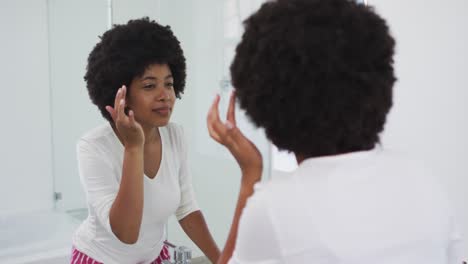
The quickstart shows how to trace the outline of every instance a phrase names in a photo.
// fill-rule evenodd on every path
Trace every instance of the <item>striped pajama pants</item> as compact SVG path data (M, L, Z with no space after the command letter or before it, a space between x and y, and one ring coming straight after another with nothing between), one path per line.
M70 263L71 264L104 264L100 262L95 260L83 253L78 250L74 247L73 246L72 253ZM162 249L160 253L160 255L150 264L162 264L163 259L164 260L170 260L170 256L168 248L165 244Z

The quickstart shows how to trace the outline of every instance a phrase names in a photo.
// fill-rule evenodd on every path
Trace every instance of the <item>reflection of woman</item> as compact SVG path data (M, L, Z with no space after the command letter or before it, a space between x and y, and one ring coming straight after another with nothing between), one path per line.
M295 263L348 263L371 264L460 263L460 238L450 216L449 204L441 187L430 172L413 159L377 146L392 100L392 88L395 81L393 67L394 41L385 22L372 9L348 0L278 0L267 2L245 22L245 31L231 68L232 79L236 92L231 101L226 123L220 123L217 109L219 97L215 100L208 116L208 126L211 136L229 149L239 164L242 174L238 203L228 241L218 263L254 263L258 264ZM262 159L257 149L236 127L234 113L234 98L238 99L240 104L256 125L264 128L268 137L277 147L294 152L300 167L291 174L254 187L262 172Z
M169 122L176 98L184 91L186 72L185 59L178 41L170 29L145 18L130 21L125 25L119 25L106 32L90 54L85 78L90 98L109 122L89 132L79 140L77 147L80 175L87 199L89 216L74 234L72 263L91 263L88 258L100 263L158 263L169 258L167 249L164 244L168 219L174 213L185 232L214 263L220 254L210 234L203 217L197 206L193 192L187 158L187 147L181 127Z

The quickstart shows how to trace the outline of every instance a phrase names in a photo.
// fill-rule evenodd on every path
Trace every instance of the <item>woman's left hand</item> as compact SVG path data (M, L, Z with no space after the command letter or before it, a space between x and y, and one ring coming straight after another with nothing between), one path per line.
M227 115L227 120L225 124L221 122L218 109L220 99L219 95L217 95L209 111L207 118L207 124L210 136L219 143L225 146L229 150L236 160L239 165L243 175L242 180L242 184L252 185L260 180L263 167L263 163L261 154L256 146L248 139L244 135L236 126L235 113L235 95L233 91L230 100Z

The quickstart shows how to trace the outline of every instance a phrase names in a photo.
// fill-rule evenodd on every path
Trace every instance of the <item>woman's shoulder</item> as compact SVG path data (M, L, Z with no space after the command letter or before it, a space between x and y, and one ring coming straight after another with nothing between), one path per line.
M104 137L108 137L109 136L111 132L113 132L112 128L109 123L105 123L103 124L102 124L89 130L83 134L80 138L80 140L93 141L98 140Z
M84 133L78 140L77 145L79 148L82 147L97 149L107 148L115 144L116 139L114 139L115 135L113 129L109 123L105 123L94 128Z

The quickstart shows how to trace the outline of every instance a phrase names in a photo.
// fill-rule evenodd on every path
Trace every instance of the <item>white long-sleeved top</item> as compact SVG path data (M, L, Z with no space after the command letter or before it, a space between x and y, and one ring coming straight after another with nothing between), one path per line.
M77 249L95 260L108 264L117 263L122 264L149 263L157 258L163 246L163 242L166 238L166 227L169 217L175 213L177 219L179 220L198 209L192 186L190 173L187 160L187 147L181 126L169 122L167 126L159 128L162 145L162 156L159 169L154 180L144 175L144 201L143 214L138 241L134 244L126 244L120 241L111 230L109 219L109 212L119 190L122 171L124 148L110 125L106 124L96 128L84 135L77 143L77 152L80 178L86 195L89 215L74 234L73 243Z
M456 227L450 204L443 187L435 176L419 162L409 157L380 149L335 156L308 159L302 162L297 170L293 173L256 186L254 194L248 201L241 216L236 245L230 264L277 264L281 263L306 264L462 264L462 239Z

